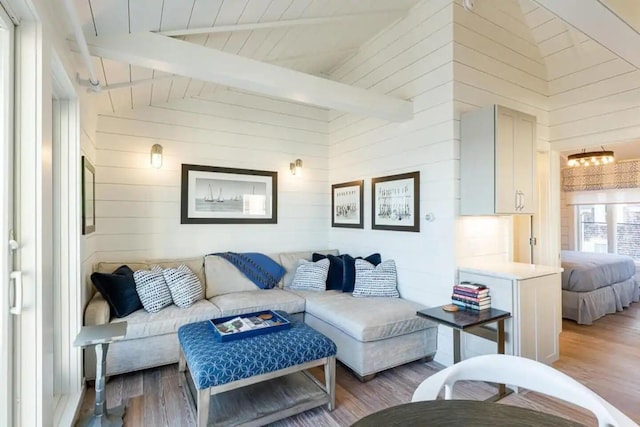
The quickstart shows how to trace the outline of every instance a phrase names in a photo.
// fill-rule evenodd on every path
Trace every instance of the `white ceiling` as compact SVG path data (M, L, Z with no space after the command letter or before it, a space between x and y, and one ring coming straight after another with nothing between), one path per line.
M162 0L76 0L76 9L87 37L151 31L165 31L274 22L279 21L350 16L348 19L294 26L179 36L182 40L315 75L325 76L377 33L404 14L421 0ZM165 77L159 81L106 91L95 95L99 110L108 111L167 102L171 99L209 95L220 88L213 84L182 77L168 78L166 73L101 58L94 58L94 67L103 86ZM78 55L78 67L81 71L81 77L87 77Z
M616 14L619 18L623 20L638 32L640 33L640 1L634 0L598 0L600 2Z

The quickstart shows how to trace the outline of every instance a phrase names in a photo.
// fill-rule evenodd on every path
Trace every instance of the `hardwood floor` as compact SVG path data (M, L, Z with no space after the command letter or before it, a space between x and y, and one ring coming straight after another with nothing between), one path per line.
M640 424L640 371L637 367L640 361L640 304L636 303L623 312L606 316L590 326L581 326L565 319L560 341L561 358L554 366L586 385ZM347 426L366 415L384 408L410 401L411 395L421 381L442 367L435 363L415 362L380 374L368 383L361 383L344 367L338 365L336 390L337 407L331 414L322 407L273 424L278 427L291 426ZM108 407L126 403L125 426L195 426L195 412L185 390L181 387L176 364L163 367L114 377L106 385ZM573 419L590 426L597 425L595 418L584 410L536 393L525 392L506 397L501 403L527 407ZM455 391L456 398L483 399L493 394L494 389L487 384L463 383ZM91 388L86 394L81 409L81 415L91 412L94 394ZM313 373L322 379L322 370Z

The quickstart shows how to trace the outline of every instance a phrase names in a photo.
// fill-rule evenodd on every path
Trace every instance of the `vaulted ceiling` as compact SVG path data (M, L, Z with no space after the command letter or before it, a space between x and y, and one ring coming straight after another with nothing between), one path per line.
M357 51L358 47L395 20L405 15L418 0L150 0L75 0L75 5L86 36L95 37L144 32L159 32L188 42L314 75L327 76L332 69ZM100 110L107 111L161 103L177 98L210 95L221 88L217 85L194 79L176 76L152 69L133 66L123 62L94 57L93 63L102 84L112 88L93 95ZM84 69L78 55L79 69Z

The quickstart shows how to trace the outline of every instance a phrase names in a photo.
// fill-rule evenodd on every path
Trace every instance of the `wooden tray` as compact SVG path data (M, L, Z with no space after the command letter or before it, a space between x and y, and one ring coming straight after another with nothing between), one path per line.
M288 329L291 327L291 322L271 309L261 311L213 319L210 320L216 340L224 342L247 338ZM256 318L260 318L260 316L267 316L270 315L270 319L264 321L270 324L267 326L261 327L244 331L240 331L224 333L219 329L219 325L238 317L245 319Z

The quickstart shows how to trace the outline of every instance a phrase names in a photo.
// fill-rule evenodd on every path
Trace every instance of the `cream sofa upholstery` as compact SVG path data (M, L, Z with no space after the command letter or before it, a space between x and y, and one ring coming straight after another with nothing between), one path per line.
M107 356L107 376L178 362L177 330L180 326L217 317L240 314L267 309L280 310L304 318L304 322L334 340L338 348L337 358L362 379L380 371L415 360L432 357L436 351L437 324L415 316L416 310L424 307L414 302L398 298L354 298L350 294L337 291L315 292L289 290L298 258L310 260L313 252L338 254L338 250L282 253L269 256L285 267L286 273L278 288L263 290L248 286L235 267L218 257L211 257L126 263L98 263L94 270L100 272L111 272L121 265L128 264L133 270L146 269L155 264L166 268L186 264L199 276L205 288L205 298L185 310L171 305L157 313L149 313L141 309L124 318L111 318L108 304L99 293L95 294L85 310L85 326L124 321L129 322L125 340L111 344ZM87 379L95 379L95 354L91 349L85 352L85 375Z

